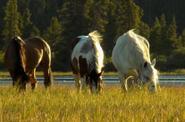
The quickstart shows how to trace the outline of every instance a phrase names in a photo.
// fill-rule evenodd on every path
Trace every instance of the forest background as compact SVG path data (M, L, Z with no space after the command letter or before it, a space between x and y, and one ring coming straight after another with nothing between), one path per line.
M70 43L77 35L84 35L94 30L98 30L103 36L102 46L105 54L105 71L115 71L111 61L111 53L115 44L115 40L121 35L131 29L136 29L136 32L147 38L150 44L151 57L157 59L156 67L161 71L172 71L178 69L185 69L185 0L0 0L0 70L4 71L5 69L3 62L3 56L7 46L13 36L18 35L25 39L34 36L40 36L46 40L51 47L52 53L52 69L55 71L71 71L70 66Z

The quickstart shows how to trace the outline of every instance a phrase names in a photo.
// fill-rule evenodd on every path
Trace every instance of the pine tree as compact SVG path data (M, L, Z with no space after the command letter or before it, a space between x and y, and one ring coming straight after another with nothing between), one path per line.
M90 9L92 2L92 0L66 0L63 5L62 9L61 9L59 14L63 29L62 35L61 48L60 53L58 53L57 57L59 58L58 60L63 63L58 64L61 69L61 67L65 70L69 70L70 64L70 43L76 36L81 35L85 35L89 33L90 31L90 19L89 15ZM65 53L65 55L61 55Z
M28 8L26 8L26 9L22 16L22 27L23 37L26 38L30 37L31 36L39 35L39 31L38 30L33 24L31 20L31 14Z
M140 22L139 27L138 25L139 34L143 36L147 39L149 39L150 36L150 27L148 26L149 25L143 22ZM151 40L149 40L149 41L150 41Z
M46 1L48 0L30 0L29 2L29 6L30 14L31 12L34 16L31 17L31 20L35 26L36 29L37 27L42 34L42 31L46 29L49 24L50 17L49 19L45 17L47 16L47 14L45 10L46 10Z
M107 16L108 13L106 12L110 9L108 8L109 4L109 1L111 0L94 0L93 4L91 6L91 13L90 11L91 19L91 25L90 29L93 30L97 30L101 33L104 33L105 31L105 25L108 23Z
M9 40L14 36L16 35L21 36L21 32L19 27L20 27L21 24L19 23L21 22L20 19L20 15L18 11L17 4L17 0L9 0L6 5L5 11L4 24L3 32L2 33L4 37L4 40L6 40L5 44L9 43L6 41Z
M159 19L159 20L161 27L161 33L160 31L161 36L160 40L160 44L158 48L160 47L160 49L158 49L158 54L160 54L168 56L169 52L167 52L171 50L170 49L171 43L169 43L168 38L168 34L167 33L168 27L166 19L166 16L163 14L162 14Z
M105 51L106 49L105 54L107 58L111 57L112 53L112 50L114 46L114 43L117 37L116 38L117 32L116 34L117 29L116 24L116 12L115 14L116 7L115 3L112 1L110 1L108 8L109 8L107 12L107 22L108 22L105 26L104 40L103 43L103 48Z
M173 17L172 21L168 27L167 32L167 39L169 44L170 42L171 47L170 45L171 49L169 47L169 51L171 51L176 48L177 48L181 45L177 38L177 32L176 31L177 29L175 17Z
M185 47L185 29L181 32L183 33L179 36L179 40L181 44L181 47Z
M160 51L163 49L162 46L161 42L162 44L161 39L161 25L158 18L156 18L153 26L151 29L150 37L149 41L150 39L150 45L152 45L151 48L151 52L153 52L157 55L161 53L162 52L164 51Z
M61 34L62 36L62 28L61 24L58 19L59 18L53 17L52 17L50 25L47 29L47 30L44 35L44 37L49 44L51 48L52 56L52 61L53 59L52 65L59 63L58 61L57 63L56 57L56 53L57 55L60 51L60 42L62 39Z
M134 3L133 0L117 0L116 2L115 0L116 8L117 8L115 14L116 14L115 18L116 16L117 33L118 36L131 29L136 28L138 27L141 21L142 13L142 12L141 8Z

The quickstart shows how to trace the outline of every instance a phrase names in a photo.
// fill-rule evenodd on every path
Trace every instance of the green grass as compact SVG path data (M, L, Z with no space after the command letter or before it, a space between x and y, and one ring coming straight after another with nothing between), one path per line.
M135 122L144 122L155 121L153 122L168 121L170 122L175 121L185 121L185 88L181 87L167 87L169 88L162 87L161 91L155 94L149 93L146 89L140 90L135 89L127 93L121 92L120 87L118 86L106 86L103 93L99 95L94 94L84 93L78 94L73 86L56 85L46 91L43 86L39 86L33 93L29 88L25 93L20 93L16 91L16 90L9 86L0 86L0 122L13 122L20 121L18 122L27 121L38 122L45 121L52 122L56 121L61 122L73 122L71 121L80 122L84 122L88 121L95 122L118 122L122 121Z

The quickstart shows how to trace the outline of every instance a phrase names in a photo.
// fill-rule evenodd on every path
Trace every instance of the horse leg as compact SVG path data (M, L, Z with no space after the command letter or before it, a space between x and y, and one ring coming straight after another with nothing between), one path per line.
M88 80L88 84L90 89L90 93L93 93L93 83L91 78L88 78L87 82Z
M31 86L32 90L34 90L36 86L37 82L35 73L36 69L35 69L31 72L30 76Z
M98 82L98 91L100 94L103 90L103 81L101 80L102 81Z
M23 74L19 77L21 78L18 78L19 83L18 81L19 85L19 90L21 91L25 91L26 89L26 85L28 78L26 75L27 74Z
M78 93L82 91L81 90L82 85L78 74L74 74L75 81L75 85L77 89L77 91Z
M13 81L12 85L15 86L16 84L17 79L14 72L10 71L10 75Z
M51 86L52 81L51 74L51 69L49 68L45 69L44 70L44 82L45 88L49 88L47 87Z
M87 79L87 77L85 75L80 77L81 85L81 89L85 90L83 89L85 89L86 91L88 82Z
M119 78L120 77L121 88L125 90L125 91L129 91L128 90L127 80L123 74L122 76L120 72Z
M16 73L12 71L10 71L10 76L12 77L13 83L12 82L13 87L16 86L20 89L18 90L26 90L26 84L27 78L26 74L18 75L16 75Z

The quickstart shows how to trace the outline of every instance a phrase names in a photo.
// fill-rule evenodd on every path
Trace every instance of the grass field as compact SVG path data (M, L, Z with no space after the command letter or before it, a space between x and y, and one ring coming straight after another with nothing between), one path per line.
M149 93L146 89L140 90L136 89L131 91L127 93L121 91L119 86L105 86L103 93L99 95L95 94L90 94L86 92L80 94L76 93L74 86L66 86L56 85L46 91L42 86L38 86L36 90L33 92L29 89L24 93L20 93L14 89L10 86L0 86L0 121L3 122L23 122L40 122L44 121L53 122L73 122L71 121L80 122L109 122L121 122L119 121L128 122L156 122L167 121L171 122L180 121L185 121L185 88L181 87L162 87L161 91L157 93Z

